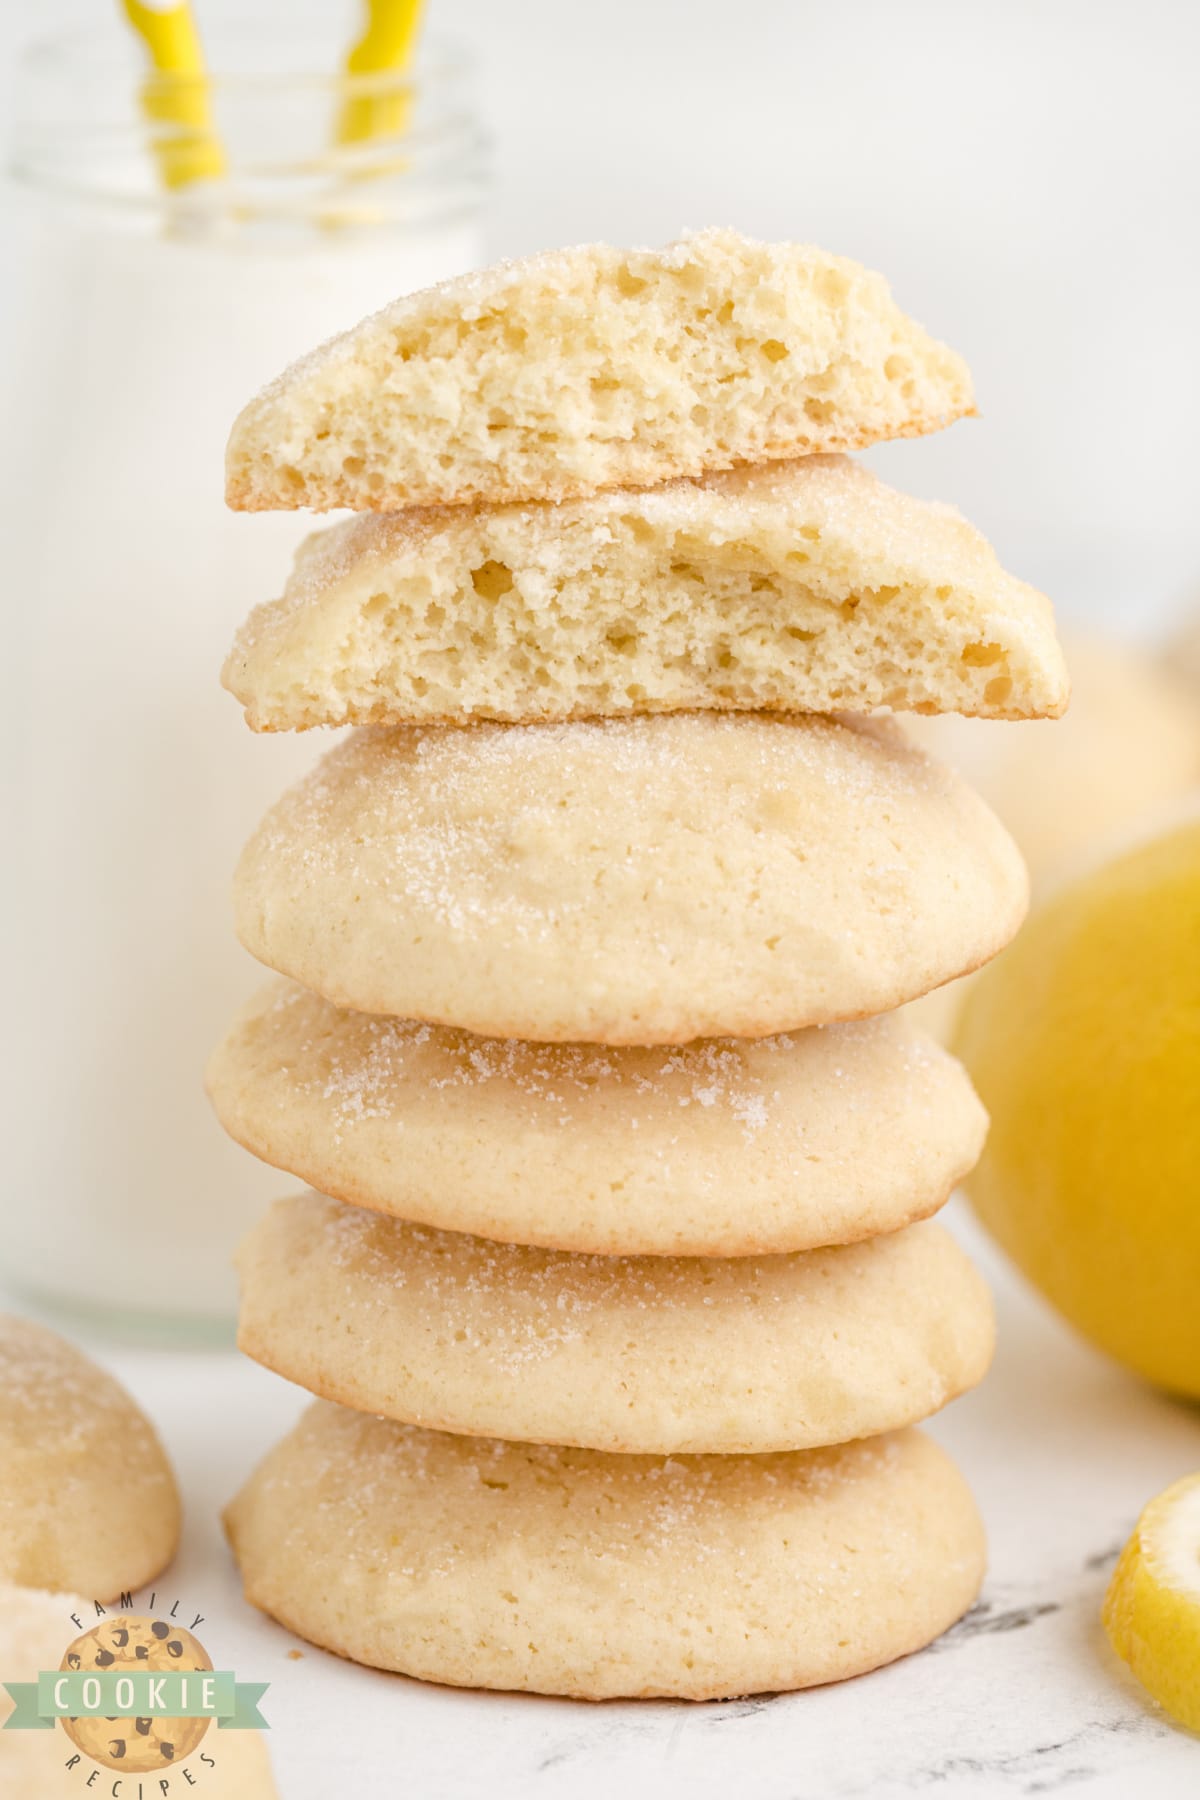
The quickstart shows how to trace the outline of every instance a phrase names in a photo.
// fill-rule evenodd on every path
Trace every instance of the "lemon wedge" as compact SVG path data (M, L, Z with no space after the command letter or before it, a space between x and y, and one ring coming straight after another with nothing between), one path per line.
M1103 1606L1103 1622L1113 1646L1143 1686L1174 1720L1194 1731L1200 1731L1200 1473L1176 1481L1146 1507L1117 1564Z

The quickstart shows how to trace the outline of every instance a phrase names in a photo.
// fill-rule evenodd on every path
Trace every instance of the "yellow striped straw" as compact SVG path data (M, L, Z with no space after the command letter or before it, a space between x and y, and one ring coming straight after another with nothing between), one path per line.
M407 64L413 52L421 20L422 0L368 0L366 29L346 58L345 73L350 77L400 70ZM381 137L400 135L405 127L411 101L406 91L350 96L343 102L337 126L337 143L347 145Z
M213 127L206 84L203 51L189 0L123 0L125 14L146 45L155 74L180 79L148 82L142 92L142 106L147 119L179 127L178 135L168 135L154 144L163 184L174 190L196 181L218 177L225 172L225 155Z

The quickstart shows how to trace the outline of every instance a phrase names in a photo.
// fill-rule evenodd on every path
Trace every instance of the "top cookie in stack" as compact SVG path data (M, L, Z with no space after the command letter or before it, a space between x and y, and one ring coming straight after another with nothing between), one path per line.
M953 511L898 495L846 458L814 454L933 430L974 409L966 365L898 310L882 277L808 246L762 246L725 231L707 231L654 254L599 247L547 254L401 300L294 366L241 413L228 448L228 500L239 508L342 506L400 516L351 520L306 542L282 598L257 609L235 643L223 677L257 730L480 719L520 722L690 709L954 711L1003 719L1057 716L1069 691L1048 601L1003 572L986 542Z
M927 433L974 410L966 364L898 310L881 276L811 246L760 244L727 230L688 235L662 252L624 251L601 245L547 253L404 297L294 365L245 408L234 427L227 455L227 502L245 511L297 507L391 510L414 505L569 499L620 486L648 486L673 478Z

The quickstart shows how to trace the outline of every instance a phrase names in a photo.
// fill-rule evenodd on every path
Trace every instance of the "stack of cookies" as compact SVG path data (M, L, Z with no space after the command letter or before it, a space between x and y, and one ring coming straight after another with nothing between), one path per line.
M241 1343L250 1355L321 1397L232 1502L226 1521L250 1599L310 1641L368 1664L451 1683L577 1695L717 1696L809 1685L866 1670L928 1642L971 1604L984 1568L981 1523L955 1467L914 1424L981 1379L993 1348L988 1294L934 1214L979 1154L987 1121L962 1069L895 1009L993 957L1020 925L1027 879L1013 844L980 800L882 715L905 710L1016 718L1061 712L1068 690L1048 602L1003 572L985 542L953 512L900 496L837 451L934 429L973 409L966 367L898 310L881 278L821 251L707 231L654 254L593 248L543 256L402 300L292 368L243 412L229 445L229 498L236 507L351 507L356 516L308 540L282 597L251 615L224 673L256 730L357 726L264 820L237 870L241 941L280 976L239 1017L208 1072L220 1120L251 1151L312 1185L274 1208L241 1249Z

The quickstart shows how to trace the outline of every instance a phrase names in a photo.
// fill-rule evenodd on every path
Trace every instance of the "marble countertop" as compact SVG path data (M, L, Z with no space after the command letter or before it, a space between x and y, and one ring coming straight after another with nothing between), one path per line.
M249 1467L305 1403L299 1392L233 1354L91 1347L135 1392L159 1425L179 1470L188 1512L184 1548L167 1581L186 1609L205 1614L204 1640L218 1665L271 1685L263 1706L283 1800L410 1795L425 1800L588 1800L603 1797L755 1795L755 1800L848 1800L852 1797L1041 1795L1080 1789L1092 1800L1193 1795L1200 1785L1200 1742L1170 1726L1145 1698L1110 1650L1098 1620L1101 1598L1116 1555L1144 1502L1173 1479L1200 1466L1200 1412L1153 1394L1078 1342L1001 1266L964 1213L951 1211L951 1225L986 1268L998 1296L1000 1339L996 1365L981 1390L954 1405L931 1426L971 1478L987 1522L992 1556L983 1596L974 1611L930 1650L864 1678L810 1693L698 1705L659 1702L588 1704L440 1689L357 1668L302 1645L244 1604L216 1516Z

